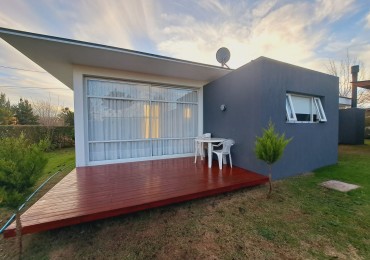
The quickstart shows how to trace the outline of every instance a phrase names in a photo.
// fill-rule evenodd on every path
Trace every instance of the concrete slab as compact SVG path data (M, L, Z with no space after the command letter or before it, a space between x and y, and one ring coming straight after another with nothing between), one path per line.
M356 189L360 187L360 186L343 182L335 180L331 180L321 183L320 185L327 188L332 189L343 192L348 192L348 191Z

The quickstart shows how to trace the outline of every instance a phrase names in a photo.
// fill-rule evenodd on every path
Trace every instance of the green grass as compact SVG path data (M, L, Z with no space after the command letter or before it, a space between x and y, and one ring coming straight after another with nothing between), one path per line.
M44 194L67 174L75 167L75 153L74 148L66 148L62 149L59 149L46 153L46 157L49 159L39 179L34 188L34 190L38 188L44 181L55 173L59 171L59 173L52 178L35 196L27 205L28 206L32 205L32 203L38 199ZM13 214L13 211L6 208L0 207L0 226L2 227L10 216Z
M370 259L370 141L362 146L339 146L339 164L319 169L313 173L273 183L274 190L271 199L266 199L267 186L246 189L222 195L155 209L128 215L25 236L24 254L27 259L110 259L236 259ZM360 189L345 193L329 190L317 184L330 179L341 180L360 185ZM0 258L14 258L14 239L0 240Z
M56 172L61 171L65 172L64 169L66 168L70 169L72 167L73 170L75 163L75 152L74 148L63 148L65 149L60 149L56 150L46 153L46 157L48 158L48 162L43 171L43 173L41 177L40 176L39 184L40 184L50 176Z

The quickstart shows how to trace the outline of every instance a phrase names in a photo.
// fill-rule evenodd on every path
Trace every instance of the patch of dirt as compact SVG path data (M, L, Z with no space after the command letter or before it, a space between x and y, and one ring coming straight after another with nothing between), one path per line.
M345 251L341 252L337 250L337 249L330 245L325 245L323 251L325 254L327 256L334 259L340 259L340 260L344 259L348 259L359 260L363 259L362 257L358 255L358 252L356 248L355 248L351 245L349 245Z
M16 242L15 238L12 238L4 239L1 234L0 241L0 259L17 259L18 249L17 245L16 247Z
M215 242L216 237L215 233L207 231L203 234L203 235L200 242L195 245L195 247L199 252L203 259L219 259L217 255L220 255L220 249L219 245Z
M178 241L168 242L156 255L156 258L159 259L167 260L180 259L197 259L196 256L198 255L196 251L191 244L187 243L184 244Z
M349 258L355 260L359 260L363 259L362 257L358 255L358 250L351 245L349 245L348 248L348 252Z
M344 254L340 252L337 251L334 247L327 245L324 247L324 251L325 255L331 258L336 259L348 259L348 257Z
M188 218L189 216L189 209L187 208L178 208L176 211L176 213L174 217L173 218L178 220L182 220Z
M307 259L307 256L300 255L299 251L290 248L284 245L277 245L271 242L261 238L257 237L249 237L248 240L245 240L244 243L245 246L244 251L246 258L251 259Z
M297 208L293 209L295 208L291 209L287 212L286 213L282 219L286 220L284 221L292 222L292 221L296 222L296 221L301 223L305 223L306 222L302 221L303 218L307 218L307 215L303 213L300 209Z
M66 247L61 247L53 251L51 251L49 255L50 259L73 259L75 255L75 250L74 246L70 244L71 245L64 246Z

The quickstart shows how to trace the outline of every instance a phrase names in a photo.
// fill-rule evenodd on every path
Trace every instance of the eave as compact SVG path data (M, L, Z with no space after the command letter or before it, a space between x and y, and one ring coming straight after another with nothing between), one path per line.
M67 86L73 89L73 65L80 65L133 72L168 77L201 81L207 83L227 74L232 70L220 67L157 55L104 45L51 36L9 29L4 28L0 28L0 37L33 61Z

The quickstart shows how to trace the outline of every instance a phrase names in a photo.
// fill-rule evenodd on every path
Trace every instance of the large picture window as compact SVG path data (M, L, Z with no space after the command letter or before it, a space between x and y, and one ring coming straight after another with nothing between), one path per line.
M194 140L198 132L198 90L189 88L189 89L155 85L151 84L87 78L86 83L86 88L88 115L88 139L89 161L120 160L158 156L163 156L194 153Z
M319 122L326 122L327 120L320 98L311 96L299 95L287 93L286 96L286 110L287 122L304 122L308 123Z

